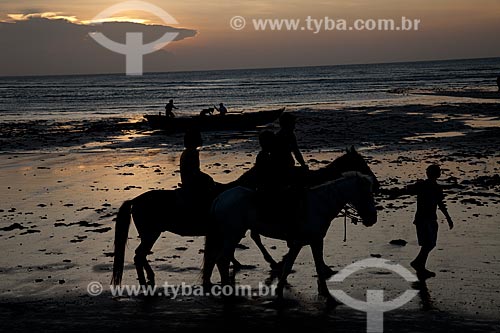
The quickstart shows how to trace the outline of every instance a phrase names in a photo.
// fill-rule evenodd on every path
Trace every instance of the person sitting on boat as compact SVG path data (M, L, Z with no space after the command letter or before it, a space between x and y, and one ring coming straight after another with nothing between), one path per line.
M206 204L209 206L214 195L216 185L212 177L201 171L200 166L199 152L198 148L202 146L202 140L201 133L196 130L189 130L185 133L184 140L185 149L181 155L180 162L180 172L182 185L182 189L186 190L189 197L203 205Z
M224 103L220 103L218 107L214 105L214 108L218 111L221 116L223 116L228 113L228 112L227 108L222 104Z
M175 114L173 113L173 109L177 109L173 102L173 99L170 99L168 103L166 104L165 108L165 112L167 117L171 117L171 118L175 117Z
M209 108L204 109L200 112L200 116L207 116L212 115L215 109L211 107Z

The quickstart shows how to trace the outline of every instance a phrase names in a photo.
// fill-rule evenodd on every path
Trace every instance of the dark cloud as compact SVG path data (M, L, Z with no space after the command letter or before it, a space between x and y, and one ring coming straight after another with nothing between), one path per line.
M126 32L142 32L145 43L156 40L166 32L178 32L179 34L174 42L187 38L195 36L197 32L193 30L154 25L148 25L124 22L114 22L106 23L96 26L72 23L68 21L39 18L30 18L32 19L12 23L0 22L0 75L34 75L57 74L94 73L121 73L125 71L125 56L113 52L101 46L90 37L88 33L97 31L101 32L114 41L124 44ZM157 52L144 56L144 72L170 70L169 61L173 56L165 50Z

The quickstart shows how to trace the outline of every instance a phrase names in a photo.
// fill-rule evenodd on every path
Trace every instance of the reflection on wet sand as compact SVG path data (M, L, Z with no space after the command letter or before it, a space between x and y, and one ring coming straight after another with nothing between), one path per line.
M420 299L420 302L422 310L427 311L432 310L436 310L437 308L435 307L433 298L432 298L430 293L426 282L424 281L419 281L412 283L412 288L419 291L418 295Z

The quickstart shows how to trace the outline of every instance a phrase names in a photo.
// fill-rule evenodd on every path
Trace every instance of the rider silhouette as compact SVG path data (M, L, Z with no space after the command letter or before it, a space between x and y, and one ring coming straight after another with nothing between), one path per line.
M303 169L307 170L308 167L299 149L294 131L295 130L296 120L295 116L290 113L283 113L279 119L280 126L280 130L276 134L277 143L276 150L278 161L283 167L292 168L295 166L295 161L293 157L297 160Z
M281 130L276 134L270 131L262 131L259 137L259 141L262 149L257 156L255 167L257 176L258 215L267 222L274 223L279 223L285 219L293 223L286 223L287 227L292 227L297 225L303 218L304 208L305 190L304 186L305 172L308 168L298 148L294 132L295 124L295 117L290 114L284 114L280 119ZM302 167L300 169L295 167L295 161L292 154L296 157Z
M280 174L276 157L276 136L272 131L266 130L259 133L259 143L261 147L261 151L258 153L255 164L256 177L257 181L256 188L259 191L268 191L282 183L279 180Z
M202 146L202 141L201 132L194 130L190 130L185 133L184 140L185 149L181 155L180 162L180 169L182 188L186 190L190 197L197 200L201 200L209 202L214 193L215 187L215 183L212 177L201 171L200 166L199 152L198 148Z
M277 137L272 131L266 130L259 133L259 142L261 149L257 156L255 164L256 180L257 208L257 213L259 221L266 223L275 223L282 220L279 212L282 210L283 200L282 200L287 179L284 177L285 173L280 169L276 154Z

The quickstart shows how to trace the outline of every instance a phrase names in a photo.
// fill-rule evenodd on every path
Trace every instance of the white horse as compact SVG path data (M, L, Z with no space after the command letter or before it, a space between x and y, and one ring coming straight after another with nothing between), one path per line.
M328 290L326 283L326 277L322 268L323 246L323 240L333 219L339 214L346 204L351 204L356 210L365 226L371 226L377 222L377 212L372 191L372 181L370 177L357 172L347 172L339 179L308 189L305 195L305 199L303 220L292 233L286 226L287 221L263 224L258 222L255 195L255 191L242 187L237 187L224 192L213 202L212 211L216 226L213 231L206 236L203 271L203 284L208 287L211 283L211 277L215 264L217 264L223 285L230 285L229 263L234 254L235 247L244 236L248 230L257 230L259 234L272 238L287 240L289 251L285 258L284 269L277 286L278 299L282 299L287 277L290 273L295 260L303 246L310 245L314 259L318 278L318 290L321 295L326 296L328 301L335 302Z

